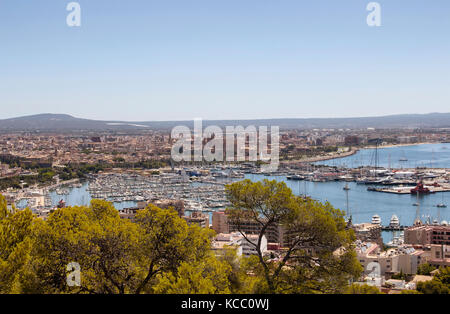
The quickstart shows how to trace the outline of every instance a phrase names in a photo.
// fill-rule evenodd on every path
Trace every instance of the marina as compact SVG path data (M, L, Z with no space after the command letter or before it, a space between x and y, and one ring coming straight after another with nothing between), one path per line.
M363 223L378 219L382 222L389 222L394 215L399 220L398 224L381 224L386 243L394 238L393 231L400 232L407 226L412 226L418 217L425 223L433 224L450 220L449 212L446 204L450 195L450 173L448 168L427 168L395 169L366 166L358 168L349 168L311 164L303 164L280 168L276 173L262 173L257 167L247 164L236 166L215 166L191 167L162 172L158 175L141 175L134 172L124 173L113 171L90 176L84 182L74 181L53 185L47 188L23 190L16 195L16 205L21 208L30 207L36 212L48 212L62 201L66 206L87 205L93 199L102 199L112 202L118 210L134 207L140 202L162 199L182 200L185 204L185 213L200 212L210 213L225 208L228 204L225 195L225 184L246 178L256 182L265 179L283 181L297 195L306 195L322 202L329 202L335 207L345 211L351 217L353 223ZM378 154L379 158L383 159L383 154ZM403 147L398 149L405 152Z

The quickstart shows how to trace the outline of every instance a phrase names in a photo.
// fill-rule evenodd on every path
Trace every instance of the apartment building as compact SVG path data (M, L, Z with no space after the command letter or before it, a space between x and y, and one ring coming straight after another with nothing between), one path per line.
M202 228L209 228L210 226L209 219L209 215L201 212L191 212L193 213L189 216L184 216L183 219L190 225L195 224L201 227Z
M357 239L363 242L372 242L377 244L381 247L383 244L383 240L381 234L381 225L377 224L367 223L363 223L359 224L354 224L351 226L355 232L355 235Z
M428 263L434 266L438 267L442 266L446 267L450 267L450 245L437 245L433 244L435 245L430 245L430 257L428 261Z
M393 248L383 252L378 244L371 242L366 242L356 241L356 247L357 257L359 261L364 268L364 273L367 275L371 275L375 277L379 276L383 277L387 275L391 275L397 273L402 272L406 274L416 274L418 265L425 263L429 258L429 253L420 249L416 249L411 246L402 246L397 248Z
M224 233L224 234L229 233L229 229L227 216L224 210L221 210L213 212L212 217L212 228L215 232L219 234Z
M242 221L239 224L235 222L229 220L225 211L215 211L212 216L212 228L218 233L231 233L241 231L247 234L259 234L261 228L261 224L257 222L252 220ZM265 235L269 243L276 243L285 244L284 233L282 227L278 225L274 224L268 227Z
M405 229L404 234L405 244L418 245L424 246L433 244L450 245L450 226L438 225L423 225L421 226L415 226Z

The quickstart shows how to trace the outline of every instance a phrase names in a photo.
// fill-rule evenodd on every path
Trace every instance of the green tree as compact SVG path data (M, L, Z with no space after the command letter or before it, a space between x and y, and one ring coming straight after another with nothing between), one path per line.
M211 239L215 233L211 230L207 229L202 229L196 225L188 226L185 220L179 217L177 212L171 208L167 210L161 209L153 205L149 205L146 209L141 211L137 214L136 221L140 229L140 239L139 254L145 266L145 277L136 289L136 293L147 292L153 291L149 283L154 282L156 275L160 275L165 272L169 272L176 273L182 262L193 263L200 261L210 255Z
M40 221L35 226L33 234L34 240L32 266L33 271L27 279L27 284L24 288L25 292L40 293L130 293L139 279L140 270L136 253L136 248L138 241L138 234L137 227L129 221L120 218L118 212L109 202L93 200L90 207L72 207L59 209L52 213L46 221ZM67 265L72 262L77 262L81 267L82 279L80 287L69 287L66 283Z
M402 290L401 294L423 294L421 293L416 290Z
M441 267L435 277L436 279L440 281L448 287L450 288L450 267Z
M420 264L417 270L417 274L420 275L426 275L428 276L432 274L430 273L436 269L437 268L427 263L425 263L421 265Z
M231 289L228 279L232 270L230 265L224 260L219 260L212 254L210 241L215 232L211 230L188 225L173 208L161 209L152 205L139 212L135 222L120 218L118 211L108 202L93 199L89 207L83 206L69 207L56 210L45 220L34 218L30 210L17 211L8 209L4 198L0 196L0 293L108 293L112 294L127 293L152 293L160 291L186 291L186 293L229 293ZM69 287L66 282L68 272L67 264L77 262L81 268L81 285L77 287ZM186 280L198 284L186 287ZM195 278L204 278L197 282Z
M228 275L228 280L230 284L230 289L233 294L248 294L260 292L262 286L264 286L264 281L263 277L258 275L263 273L262 269L257 256L252 255L247 257L245 256L238 256L236 248L232 247L224 248L224 249L218 257L219 260L226 263L231 267L231 271Z
M450 267L441 267L437 273L432 280L425 282L419 282L417 285L417 291L424 294L450 294Z
M183 262L181 263L176 272L168 272L158 276L158 281L154 288L154 292L161 294L226 294L231 292L228 277L232 271L230 265L225 262L219 260L211 253L206 257L193 263Z
M417 285L417 291L422 293L425 294L450 294L450 290L449 287L442 283L441 281L437 280L430 280L432 281L423 282L419 282Z
M392 279L401 280L406 280L407 278L407 274L403 273L403 270L400 270L400 272L392 275L391 277Z
M157 275L167 278L169 272L178 279L178 271L183 271L182 275L192 274L197 271L201 274L200 268L208 265L199 263L210 256L210 238L214 232L189 225L172 209L165 210L151 206L139 212L135 222L120 218L118 212L109 202L93 200L89 207L71 207L55 210L46 221L38 220L33 229L33 246L30 270L24 281L23 291L30 293L104 293L114 294L154 292L154 287L158 282ZM72 262L78 263L81 268L81 287L69 287L66 283L67 265Z
M347 294L382 294L381 292L377 287L365 284L352 284L352 285L348 287L348 289L344 292Z
M17 211L13 208L9 211L5 198L0 195L0 293L17 293L21 291L21 279L25 272L27 264L30 259L31 241L30 234L34 218L30 210Z
M272 293L327 293L342 292L348 285L349 280L358 276L362 270L361 266L357 260L352 244L355 238L352 230L346 228L343 212L334 208L328 203L322 204L309 198L303 198L295 196L285 183L266 180L254 183L249 180L244 180L227 186L226 191L228 199L233 206L228 210L229 219L238 229L246 240L255 246L260 264L262 268L266 286L266 291ZM279 225L283 227L286 235L285 241L285 249L281 258L277 261L271 260L264 256L260 249L263 236L270 227ZM258 243L253 243L248 240L243 226L248 220L259 225Z

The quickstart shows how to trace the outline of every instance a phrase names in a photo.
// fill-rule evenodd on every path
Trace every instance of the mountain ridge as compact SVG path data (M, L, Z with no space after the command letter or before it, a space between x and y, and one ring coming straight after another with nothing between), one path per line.
M253 125L258 126L264 125L271 126L278 126L282 129L294 128L303 129L326 128L347 128L352 129L371 128L450 128L450 113L429 113L427 114L403 114L369 117L335 118L292 118L258 119L214 120L203 120L203 126L216 125L221 127L242 125L243 126ZM133 130L148 129L152 130L161 129L170 129L178 125L185 125L189 127L193 127L193 120L179 121L144 121L140 122L97 120L80 118L67 114L61 114L43 113L33 115L23 116L5 119L0 119L0 131L66 131L75 130L79 131L86 130Z

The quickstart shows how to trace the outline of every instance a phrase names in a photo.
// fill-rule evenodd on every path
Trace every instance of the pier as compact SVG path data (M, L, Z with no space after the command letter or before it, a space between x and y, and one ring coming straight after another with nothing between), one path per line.
M384 188L368 188L368 191L381 192L385 193L400 194L411 194L411 188L409 185L408 187L404 187ZM447 187L440 186L442 187L427 186L430 190L430 194L436 193L449 192L450 192L450 187L445 186Z
M381 226L381 230L384 231L403 231L409 227L407 226Z

